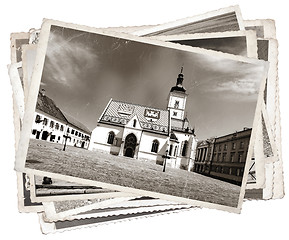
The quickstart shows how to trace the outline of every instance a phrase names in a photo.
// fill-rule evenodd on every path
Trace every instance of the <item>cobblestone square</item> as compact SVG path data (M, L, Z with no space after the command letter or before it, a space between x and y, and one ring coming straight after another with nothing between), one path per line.
M63 145L40 140L35 140L31 139L27 155L26 166L28 168L66 175L129 187L187 198L233 207L237 207L241 187L232 184L201 175L196 173L178 169L166 168L166 172L162 172L163 167L154 162L124 157L116 156L100 152L95 152L80 148L69 146L66 147L66 151L63 151Z

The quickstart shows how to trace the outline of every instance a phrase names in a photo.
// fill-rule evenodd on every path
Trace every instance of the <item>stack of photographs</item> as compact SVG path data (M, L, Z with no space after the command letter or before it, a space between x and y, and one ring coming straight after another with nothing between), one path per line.
M240 214L243 201L253 199L278 199L284 197L279 102L278 73L278 44L273 20L243 20L238 5L154 26L135 26L103 29L44 19L41 29L31 29L28 33L11 33L11 63L8 70L13 90L17 184L18 188L18 207L20 212L38 212L42 232L46 234L65 230L181 211L190 211L195 208L211 208Z

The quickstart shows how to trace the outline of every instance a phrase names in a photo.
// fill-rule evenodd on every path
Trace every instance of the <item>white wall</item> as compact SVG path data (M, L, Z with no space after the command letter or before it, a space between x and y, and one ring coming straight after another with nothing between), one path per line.
M164 135L157 134L149 132L143 132L142 137L142 139L139 148L139 155L137 155L141 158L145 158L149 159L154 160L160 159L163 154L165 154L165 151L167 147L167 142L168 136ZM152 144L154 139L157 139L159 142L158 153L151 152Z
M110 152L112 147L114 147L112 145L107 143L109 132L112 131L115 133L115 137L119 139L121 139L123 135L123 127L114 126L110 125L102 124L103 123L98 123L96 128L92 131L90 143L88 150L99 150L107 152ZM117 150L116 148L115 152Z
M40 140L42 137L42 135L44 131L46 131L52 135L55 135L55 140L54 138L53 142L62 144L64 140L63 136L66 132L66 129L67 127L65 122L60 121L57 119L43 112L38 110L38 111L34 113L34 119L33 123L32 130L34 129L41 132L39 138ZM42 121L45 117L47 120L47 124L45 125L44 126L43 122L37 123L35 121L37 115L39 115L41 118ZM30 137L33 139L36 139L36 133L35 135L31 133ZM54 126L52 129L50 126L51 121L54 121ZM59 125L59 128L58 131L55 127L56 123L60 124ZM61 124L63 127L63 131L60 130ZM50 141L50 135L47 139L47 141Z
M66 145L81 147L82 146L82 142L85 142L84 147L85 148L87 148L89 144L89 141L84 141L84 140L78 133L76 137L76 135L71 133L72 131L77 132L87 136L91 136L89 134L76 128L72 125L60 120L39 110L36 111L34 115L34 119L32 129L41 132L38 139L42 140L43 131L44 132L46 131L50 134L46 140L52 142L62 144L64 144L65 140L64 136L62 135L70 136L70 139L67 139ZM45 117L47 120L47 124L45 125L44 126L43 121L39 123L36 123L35 120L37 115L39 115L42 121ZM32 131L30 136L32 139L36 139L36 134L32 134ZM50 124L52 120L54 123L54 125L51 129ZM55 136L54 140L51 140L51 135ZM60 128L56 129L56 128L56 124L58 124ZM70 133L67 134L67 129L69 128ZM61 124L63 127L63 131L61 131Z

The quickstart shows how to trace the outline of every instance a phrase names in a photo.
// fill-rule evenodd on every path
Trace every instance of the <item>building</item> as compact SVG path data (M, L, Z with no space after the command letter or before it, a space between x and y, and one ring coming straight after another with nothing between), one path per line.
M108 103L98 120L96 128L93 130L89 149L96 151L103 151L111 154L138 159L146 159L154 161L159 164L163 164L165 157L169 157L166 162L169 166L176 168L191 169L195 155L197 140L194 131L185 115L186 101L187 98L186 89L182 86L184 78L182 71L178 76L176 85L172 87L169 93L167 105L167 109L160 109L153 107L119 101L111 99Z
M32 139L38 139L51 142L62 144L66 143L67 145L84 148L88 148L91 135L91 131L85 126L81 123L57 107L53 100L46 96L44 90L38 93L38 96L35 113L32 129L31 136Z
M245 166L252 128L245 128L241 131L232 133L224 136L213 138L203 141L198 142L197 147L197 151L193 171L201 174L213 177L229 182L239 185L241 185Z

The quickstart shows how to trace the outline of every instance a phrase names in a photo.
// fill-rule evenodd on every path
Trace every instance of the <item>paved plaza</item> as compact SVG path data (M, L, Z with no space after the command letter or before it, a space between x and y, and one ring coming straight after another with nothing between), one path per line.
M67 146L65 151L63 151L63 145L40 140L32 140L31 138L27 156L26 167L39 170L93 180L113 184L150 191L203 201L234 207L237 206L241 187L232 184L201 175L193 172L167 167L166 172L162 172L163 167L152 161L148 161L111 155L106 153L89 151L85 149Z

